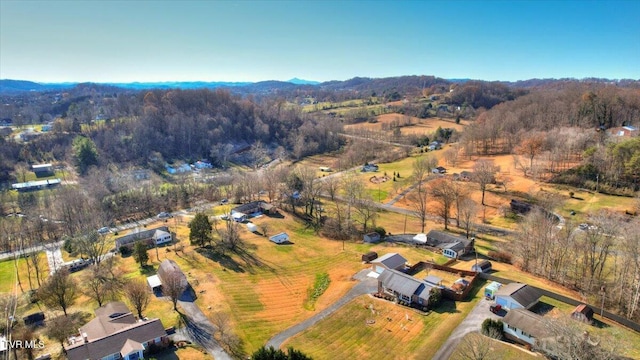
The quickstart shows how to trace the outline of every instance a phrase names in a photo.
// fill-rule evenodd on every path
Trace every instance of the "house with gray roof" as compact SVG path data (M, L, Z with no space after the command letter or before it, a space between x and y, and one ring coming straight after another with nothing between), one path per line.
M407 261L404 257L397 253L389 253L375 259L370 262L372 265L372 270L380 275L385 269L392 270L397 270L404 271Z
M539 301L541 294L539 290L526 284L518 283L511 283L501 286L495 293L495 302L507 310L520 309L530 309Z
M435 230L431 230L426 235L426 245L441 249L444 256L451 258L457 258L463 255L474 251L474 238L470 239L441 231Z
M396 270L390 269L386 269L378 276L378 293L394 296L398 301L402 301L414 305L424 307L428 306L430 294L432 289L436 288L436 286L428 283Z
M96 317L79 329L79 335L69 339L69 345L65 347L68 360L107 359L115 359L132 360L143 359L145 351L152 345L162 346L167 344L167 335L163 325L159 319L136 319L124 303L120 302L111 302L95 310Z
M517 308L509 311L502 320L505 337L509 339L523 344L527 344L532 346L536 344L537 340L545 338L547 334L543 317L525 309Z
M124 246L132 248L136 242L143 241L150 247L167 243L172 242L172 237L168 227L166 226L159 227L147 230L142 230L139 228L134 229L131 233L116 239L116 249L119 249Z

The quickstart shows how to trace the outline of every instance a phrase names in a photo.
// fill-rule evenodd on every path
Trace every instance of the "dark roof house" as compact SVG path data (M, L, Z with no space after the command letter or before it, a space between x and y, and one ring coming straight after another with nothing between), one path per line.
M247 203L237 206L230 211L233 213L241 213L248 214L261 213L263 212L269 214L275 212L276 207L263 201L255 201Z
M487 260L483 260L478 263L473 265L472 264L471 271L472 271L485 273L490 271L492 267L491 262Z
M429 246L440 248L445 256L452 258L457 258L465 254L473 252L474 246L474 239L469 239L445 232L435 230L431 230L426 236L426 244Z
M539 300L541 296L540 291L533 287L520 283L509 283L511 284L504 285L497 290L495 294L495 301L505 309L510 310L520 308L529 309L535 305Z
M420 280L396 270L392 270L386 269L378 276L378 289L379 293L385 293L396 297L399 301L403 301L412 304L416 304L425 307L429 304L430 290L436 286Z
M151 344L164 344L166 339L166 333L163 325L159 319L141 320L136 319L124 303L120 302L111 302L95 310L96 317L83 326L79 330L80 335L69 339L69 345L66 349L68 360L75 360L98 359L108 358L129 360L142 359L145 351Z
M116 249L118 249L122 246L126 246L130 247L134 245L137 241L144 241L151 242L156 234L156 231L160 230L165 233L170 234L169 230L167 226L159 227L147 230L141 230L138 228L134 229L131 233L116 239Z

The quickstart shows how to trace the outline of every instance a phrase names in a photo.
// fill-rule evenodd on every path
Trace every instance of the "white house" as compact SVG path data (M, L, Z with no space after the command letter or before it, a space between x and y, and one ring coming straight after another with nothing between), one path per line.
M511 340L525 344L534 345L536 344L536 339L542 339L545 335L545 329L543 317L528 310L518 308L510 310L503 318L503 329L506 337Z
M269 240L277 244L281 244L284 243L289 242L289 237L287 233L282 232L282 233L277 234L272 236L268 239L271 239Z
M239 222L244 222L246 219L247 221L247 215L243 213L239 212L232 212L231 217L234 221Z
M413 238L414 242L418 243L419 244L426 244L427 242L427 237L425 233L418 233L420 234L416 234Z
M155 244L155 245L159 245L171 242L172 241L172 237L170 233L162 230L156 230L152 238Z
M537 289L522 283L510 283L499 288L495 293L495 302L507 310L520 309L530 309L539 301L541 294Z

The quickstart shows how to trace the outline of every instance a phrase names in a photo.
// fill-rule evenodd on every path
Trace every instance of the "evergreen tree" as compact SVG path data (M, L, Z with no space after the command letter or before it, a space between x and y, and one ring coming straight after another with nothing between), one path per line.
M191 244L203 247L206 243L211 244L212 234L212 227L207 215L203 213L197 213L194 218L189 224L190 232L189 237Z
M148 263L149 257L147 251L147 245L146 243L142 241L138 241L135 245L134 247L133 256L136 262L140 264L140 266L144 266Z
M98 164L98 152L95 143L91 139L81 136L77 136L73 142L73 149L77 167L80 174L85 174L90 166Z

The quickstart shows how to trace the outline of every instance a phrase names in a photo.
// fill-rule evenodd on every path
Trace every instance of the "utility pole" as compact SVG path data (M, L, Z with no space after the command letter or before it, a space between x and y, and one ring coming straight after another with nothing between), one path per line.
M404 223L404 227L403 234L406 234L406 230L407 218L407 214L405 213Z
M606 289L604 285L602 285L600 289L600 294L602 295L601 310L601 317L603 317L604 305L605 297L606 293Z

